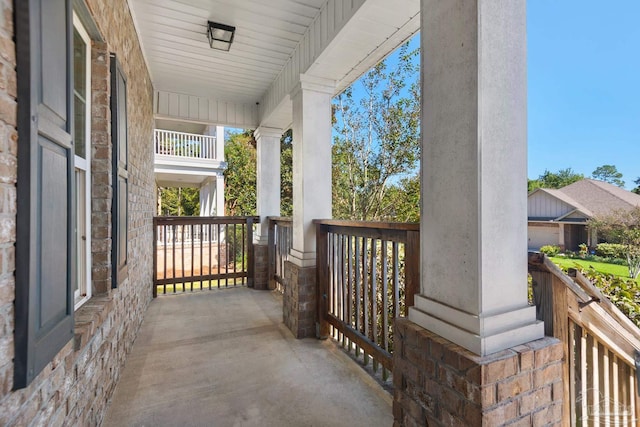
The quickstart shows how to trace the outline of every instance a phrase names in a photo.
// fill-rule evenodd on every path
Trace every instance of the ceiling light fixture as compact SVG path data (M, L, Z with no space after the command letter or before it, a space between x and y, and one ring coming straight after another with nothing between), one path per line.
M234 38L235 32L235 27L210 21L208 21L208 30L207 34L209 42L211 48L225 51L229 51Z

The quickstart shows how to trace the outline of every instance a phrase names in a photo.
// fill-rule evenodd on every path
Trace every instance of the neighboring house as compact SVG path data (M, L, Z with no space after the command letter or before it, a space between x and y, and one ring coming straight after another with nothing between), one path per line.
M588 220L596 216L607 214L616 210L629 209L640 206L640 195L625 190L609 183L591 179L584 179L559 189L550 189L540 188L531 192L528 197L528 249L533 250L539 250L542 245L558 245L564 250L578 250L580 244L584 243L591 247L598 243L597 235L590 231L587 225Z

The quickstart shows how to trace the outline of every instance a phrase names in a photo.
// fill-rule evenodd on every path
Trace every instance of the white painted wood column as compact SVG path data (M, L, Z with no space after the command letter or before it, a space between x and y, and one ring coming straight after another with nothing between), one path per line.
M200 210L200 216L211 216L215 215L215 206L214 202L215 196L215 186L214 179L210 178L205 181L199 188Z
M215 216L225 216L224 182L224 177L223 173L219 173L216 179L215 202ZM223 126L216 126L216 159L224 163L225 159L224 153L225 145L225 134Z
M422 153L421 292L409 314L410 320L455 343L480 355L485 355L543 337L543 324L535 320L535 307L528 306L527 298L527 157L526 0L421 0L422 79Z
M281 167L280 162L280 140L283 133L282 129L264 127L260 127L254 131L257 147L257 213L261 220L255 239L257 244L267 244L268 238L268 216L280 216L281 179L280 174Z
M332 212L331 187L331 99L335 85L334 81L305 75L301 75L299 84L291 93L293 113L293 237L290 261L300 267L310 267L316 264L316 246L314 219L324 219L331 218Z

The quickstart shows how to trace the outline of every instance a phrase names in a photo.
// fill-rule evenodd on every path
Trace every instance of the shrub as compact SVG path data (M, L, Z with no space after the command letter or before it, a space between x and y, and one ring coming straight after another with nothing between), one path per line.
M550 257L551 257L557 256L560 251L560 247L556 245L545 245L540 248L540 252Z
M626 259L626 248L623 244L607 243L601 243L596 246L596 255L607 258L611 258Z

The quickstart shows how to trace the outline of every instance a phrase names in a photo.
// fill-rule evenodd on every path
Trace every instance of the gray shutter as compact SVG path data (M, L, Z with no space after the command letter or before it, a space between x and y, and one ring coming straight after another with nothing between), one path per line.
M113 153L112 158L113 195L112 212L112 253L113 275L112 288L117 287L127 276L127 268L128 192L128 142L127 109L126 80L115 55L111 53L111 114L112 124L111 129Z
M14 388L22 388L29 384L33 379L73 336L73 284L75 279L74 226L74 157L72 141L73 108L72 97L72 8L69 0L24 0L15 2L18 91L18 150L15 333L15 355Z

